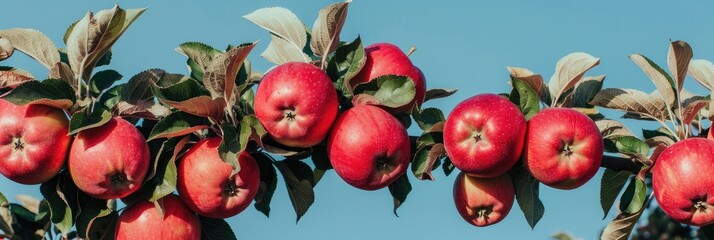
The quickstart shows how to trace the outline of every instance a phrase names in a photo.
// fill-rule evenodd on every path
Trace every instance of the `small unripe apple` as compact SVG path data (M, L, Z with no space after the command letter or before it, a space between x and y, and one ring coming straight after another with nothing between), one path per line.
M197 215L188 209L180 199L176 195L170 194L156 201L162 207L163 213L163 217L154 203L147 201L140 202L125 209L119 217L116 227L115 236L115 240L152 239L161 239L192 240L201 238L201 224Z
M69 157L69 169L72 179L80 190L95 198L104 199L123 198L139 189L144 181L151 162L149 148L144 137L133 124L119 117L114 117L102 126L84 130L78 133L71 147Z
M714 173L714 141L703 138L690 138L678 142L666 148L655 161L652 171L653 189L655 197L662 210L674 220L688 225L703 226L714 223L714 179L711 174Z
M445 122L443 132L445 149L454 166L470 175L480 177L495 177L503 174L513 167L520 157L522 152L526 130L526 120L518 107L503 97L495 94L481 94L462 101L452 111Z
M481 178L470 176L462 171L455 180L453 195L456 208L462 218L472 225L482 227L497 223L504 219L508 214L513 204L515 196L514 188L510 177L506 174L492 178Z
M602 137L596 124L586 115L578 111L567 108L546 108L529 120L526 139L525 162L529 170L537 180L551 187L566 190L580 187L592 178L597 172L602 161L604 146Z
M395 109L390 109L390 112L397 114L407 113L411 112L415 104L421 105L423 103L426 91L426 83L424 75L419 68L415 67L407 55L397 46L390 43L376 43L365 48L366 59L365 64L353 81L354 84L365 83L382 76L387 75L393 75L406 76L412 79L416 90L414 99L408 104L402 107Z
M270 136L277 142L287 146L304 148L313 146L324 140L337 115L338 107L338 100L336 90L329 76L319 68L309 63L293 62L277 66L263 77L257 89L254 101L255 114Z
M344 181L353 186L365 190L376 190L387 186L405 173L410 160L410 144L408 134L403 125L394 117L384 110L378 107L366 105L353 107L342 113L336 121L328 139L327 146L328 156L335 171Z
M47 181L56 175L65 163L66 155L70 145L71 137L67 135L68 131L68 119L62 110L42 105L32 105L18 106L0 98L0 173L9 179L22 184L37 184Z
M256 160L248 153L244 151L238 157L238 162L241 170L235 175L231 176L234 167L222 161L218 152L218 147L222 141L220 137L214 137L201 140L189 149L178 164L178 170L177 189L180 197L189 208L201 215L213 218L227 218L238 214L248 207L258 192L260 181L260 172Z

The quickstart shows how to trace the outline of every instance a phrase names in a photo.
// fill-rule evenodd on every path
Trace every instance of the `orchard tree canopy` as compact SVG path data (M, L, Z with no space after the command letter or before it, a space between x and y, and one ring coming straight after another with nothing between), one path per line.
M714 66L708 36L681 26L653 30L667 37L638 37L636 43L616 45L622 26L613 26L613 32L597 32L613 20L589 21L581 10L563 11L564 17L538 29L549 29L559 40L540 37L530 29L545 10L525 3L507 13L496 5L406 8L351 0L313 5L251 3L230 10L220 4L160 6L151 9L120 6L63 6L73 11L52 11L58 19L30 18L27 10L0 26L0 205L0 239L212 239L312 237L381 238L461 237L530 238L537 233L557 239L589 238L614 239L713 239L714 231L714 134L709 129L714 118ZM485 37L502 24L521 28L501 42ZM504 22L462 20L476 11ZM624 15L639 5L630 3L615 12ZM625 60L626 73L608 71ZM599 39L585 45L573 44L581 38ZM611 9L595 5L594 12ZM577 21L563 20L577 15Z

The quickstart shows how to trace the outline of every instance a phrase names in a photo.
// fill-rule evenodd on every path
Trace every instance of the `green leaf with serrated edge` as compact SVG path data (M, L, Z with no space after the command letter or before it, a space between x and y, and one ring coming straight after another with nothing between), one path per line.
M108 88L123 77L123 76L114 70L106 70L95 73L91 78L90 91L96 96L98 96L100 92Z
M414 157L411 165L411 169L417 179L422 180L428 179L434 181L435 179L431 173L437 163L442 157L446 156L446 152L443 144L435 144L435 145L427 147L420 148L417 152Z
M125 84L120 84L110 88L104 92L100 95L99 100L100 106L104 106L104 108L108 109L112 109L121 99L120 95Z
M97 62L95 66L96 67L109 65L111 63L112 55L113 55L111 49L108 50Z
M648 139L659 136L664 136L676 141L676 139L674 135L665 128L663 127L662 127L655 130L642 129L643 139Z
M105 109L100 108L89 114L86 113L86 111L81 111L74 114L70 120L69 130L70 130L68 135L73 135L78 133L84 130L98 127L103 125L110 121L112 117L111 113Z
M540 111L540 104L538 96L536 92L527 84L521 80L517 78L511 78L513 89L509 97L510 101L517 105L528 120Z
M78 201L82 204L82 208L76 220L76 228L78 236L82 238L87 238L86 234L92 223L95 219L110 215L113 211L108 205L107 200L102 200L91 197L79 191L78 196Z
M647 194L647 187L643 180L640 179L633 176L621 197L619 207L621 211L628 213L635 213L639 211L643 208L646 200Z
M639 212L633 213L622 212L617 215L614 220L609 223L602 232L601 239L616 240L627 240L632 232L633 229L644 211L645 208L641 208Z
M48 201L42 200L39 205L38 208L38 212L36 216L35 217L35 222L39 224L47 224L51 222L51 215Z
M196 80L188 78L182 78L176 82L170 81L172 82L164 83L163 77L158 83L152 84L152 90L156 97L163 103L187 113L198 116L207 117L211 117L215 119L222 119L225 106L225 101L222 99L212 99L208 91Z
M425 98L424 102L435 99L448 97L452 95L457 92L457 89L430 89L426 91Z
M412 187L408 179L408 174L404 174L398 178L388 186L389 191L392 197L393 197L393 201L394 205L393 212L398 218L397 209L405 202L408 195L411 191Z
M539 186L540 184L525 167L521 165L518 165L511 169L511 174L514 184L517 202L531 228L534 228L538 222L543 217L544 211L544 206L539 197Z
M135 104L138 101L149 101L153 100L154 95L151 90L151 86L156 83L163 78L167 74L164 70L158 69L148 69L137 74L131 77L128 81L125 86L122 90L120 94L122 100Z
M442 168L446 176L448 176L454 171L455 167L448 156L444 159L442 166Z
M446 120L442 111L436 108L427 108L420 111L416 110L412 111L412 116L422 130L426 131L431 129L434 125L440 122L444 122Z
M672 78L658 65L648 58L640 54L633 54L628 57L639 66L648 77L653 81L657 88L657 91L662 95L660 95L669 107L672 108L676 105L673 105L678 101L676 89L676 85Z
M283 176L289 196L297 217L296 224L314 202L314 178L312 170L308 165L301 161L286 160L284 161L280 161L274 162L274 164Z
M234 126L227 123L221 125L223 136L221 143L218 148L218 152L221 159L226 163L232 166L233 170L230 175L233 176L240 171L240 165L238 159L241 149L245 149L244 147L242 148L239 138L240 134L238 129Z
M2 98L17 105L36 104L40 104L62 109L68 109L72 107L76 100L75 94L73 88L68 83L63 80L57 79L49 79L41 81L28 81L18 86Z
M51 215L51 220L57 228L61 231L65 237L74 224L74 218L78 212L76 204L79 191L70 178L67 171L61 173L49 181L44 183L40 187L40 191L49 204Z
M649 151L649 146L643 141L636 137L632 136L619 136L610 138L615 144L615 146L620 153L629 154L637 154L648 155Z
M202 76L204 71L208 66L214 57L221 53L221 51L210 46L206 44L198 42L187 42L180 45L176 50L177 51L187 57L188 57L188 61L193 63L197 66L196 70L199 70ZM201 78L195 78L198 79L203 79Z
M261 140L267 133L263 126L260 122L255 115L245 115L241 121L241 134L240 138L241 144L241 150L245 149L244 145L247 145L249 138L255 141L261 146Z
M204 117L200 117L178 111L175 111L158 121L152 130L147 142L158 138L169 138L189 134L198 130L209 128L211 124L209 120Z
M267 217L269 217L270 211L270 204L274 193L277 187L278 180L276 171L272 164L273 160L263 152L257 152L252 155L258 164L260 171L260 183L258 191L254 199L255 199L254 207L259 211L263 213Z
M372 98L367 104L375 105L379 105L391 108L398 108L408 104L415 98L415 86L413 81L407 76L386 75L375 78L366 83L358 84L354 89L355 96L364 94ZM372 100L377 102L370 101Z
M627 171L618 171L609 169L605 169L605 171L601 179L600 196L600 201L604 214L603 219L607 216L618 195L619 195L628 179L631 173Z
M201 223L201 240L237 240L235 234L229 224L223 219L217 219L205 217L198 215Z
M575 86L573 95L570 103L570 107L590 108L594 107L592 105L588 104L602 88L605 75L593 77L585 77L579 82Z
M1 231L8 234L12 234L15 232L14 231L12 227L14 220L11 212L9 208L9 204L10 204L6 197L1 193L0 194L0 231Z
M328 170L333 168L329 159L329 156L327 152L327 147L323 145L317 145L312 148L312 153L310 157L315 167L313 171L314 173L314 180L315 186L319 182L327 171Z
M352 97L352 86L351 81L361 70L366 62L366 54L359 35L354 41L346 45L341 46L337 48L334 56L330 59L326 70L328 74L335 83L335 87L348 99Z
M218 55L212 60L204 72L203 84L211 94L212 98L218 98L223 97L227 102L232 98L233 90L235 86L235 80L242 65L248 55L256 45L256 43L251 43L247 44L243 44L240 46Z
M95 14L89 13L75 24L71 31L67 36L67 49L70 65L75 72L75 75L86 79L98 62L118 39L127 29L146 9L129 9L125 10L116 5L111 9L107 9L100 11ZM85 71L80 73L79 71Z
M203 79L204 75L204 71L200 65L193 60L188 58L186 63L189 69L190 75L191 78L196 79Z
M434 144L439 143L443 143L443 132L426 132L422 134L422 135L418 137L416 141L417 145L417 148L434 145Z
M340 42L340 36L339 36L346 19L348 9L349 1L345 2L334 3L327 6L319 11L318 17L315 22L312 29L311 39L309 42L310 48L315 55L318 56L328 55L337 48Z
M13 48L28 55L28 56L37 61L48 69L50 69L55 64L60 61L60 58L55 44L46 35L39 31L32 29L14 28L12 29L8 29L0 30L0 37L9 40L12 44Z

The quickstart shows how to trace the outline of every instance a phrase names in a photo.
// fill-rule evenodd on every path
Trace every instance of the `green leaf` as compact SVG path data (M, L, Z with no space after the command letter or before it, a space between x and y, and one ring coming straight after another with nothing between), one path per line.
M12 226L14 223L14 219L11 212L9 208L9 204L10 204L6 197L1 193L0 194L0 231L1 231L8 234L13 234L14 232Z
M245 145L242 144L240 139L243 134L238 132L239 130L235 126L225 123L221 125L223 136L222 141L218 148L218 152L221 159L226 163L232 166L233 170L231 176L237 174L240 170L240 165L238 159L240 152L244 150L247 145L247 141L248 140L242 141L246 143ZM242 126L241 130L245 128Z
M418 150L417 151L414 157L411 165L411 169L417 179L422 180L428 179L434 181L435 179L431 173L435 165L442 157L446 156L446 152L443 144L439 143L432 146L423 147Z
M700 235L703 235L709 239L714 239L714 224L710 224L702 227L699 229Z
M148 69L137 74L131 77L124 87L120 93L121 99L134 104L138 101L153 101L154 94L152 92L152 86L166 76L167 74L164 70L158 69Z
M46 35L39 31L32 29L14 28L12 29L0 30L0 37L9 40L14 48L26 54L40 63L50 70L56 63L60 62L60 58L59 53L54 43Z
M388 186L391 196L392 194L394 205L393 212L398 218L397 209L405 202L408 195L411 191L412 187L408 179L408 174L404 174L398 178Z
M201 223L201 240L237 240L235 234L229 224L223 219L217 219L205 217L198 215Z
M326 70L328 74L335 83L336 89L340 91L346 98L351 98L352 94L352 86L350 82L360 71L366 62L366 54L359 35L354 41L346 45L341 46L337 48L334 56L330 59Z
M649 152L649 146L643 141L636 137L632 136L619 136L610 138L615 144L615 146L620 153L629 154L640 154L646 156Z
M203 83L213 98L222 98L228 102L233 97L239 97L237 96L232 96L235 85L235 80L245 60L256 45L256 42L245 44L218 55L211 61L204 73Z
M114 238L113 234L116 230L116 226L118 222L119 215L116 211L112 211L106 216L94 218L88 227L86 234L87 240L91 240L98 239L98 240L105 239L112 239Z
M647 194L647 187L644 181L634 176L631 179L629 184L625 190L620 200L620 210L627 213L635 213L640 211L644 206L646 200Z
M101 105L99 106L104 106L104 108L108 109L112 109L121 99L120 100L120 95L122 91L125 84L120 84L110 88L106 91L101 94L98 101Z
M109 49L97 62L95 66L97 66L96 67L109 65L111 63L112 55L113 55L111 49Z
M68 109L72 107L76 100L75 94L73 88L65 81L58 79L49 79L42 81L31 81L25 82L18 86L2 98L17 105L36 104L40 104L62 109Z
M90 90L96 97L104 90L108 88L123 77L123 76L114 70L105 70L95 73L91 79Z
M278 180L276 171L272 163L272 159L264 153L258 152L259 153L252 154L256 160L258 164L260 171L260 186L257 193L255 197L255 201L254 206L257 210L261 212L267 217L269 217L270 211L270 204L274 193L277 187Z
M329 55L333 51L336 49L340 42L340 36L339 36L346 19L349 2L345 2L333 3L320 10L318 17L315 22L312 29L312 34L310 43L310 47L313 53L317 56Z
M95 14L89 13L75 24L72 28L71 32L67 35L67 53L71 67L77 76L87 79L101 58L109 51L111 47L127 29L146 9L133 9L123 10L116 4L114 8L100 11Z
M211 124L207 118L192 115L179 111L175 111L158 121L152 130L147 141L150 141L159 138L170 138L189 134L198 130L209 128Z
M323 145L317 145L312 147L312 153L310 157L315 167L314 172L314 181L316 185L319 182L327 171L328 170L333 169L327 151L327 147Z
M425 98L424 102L435 99L448 97L452 95L457 92L457 89L430 89L426 91Z
M628 239L634 227L637 223L639 219L644 211L644 208L641 208L639 212L633 213L622 212L616 216L616 218L606 226L601 236L601 239L624 240Z
M308 165L301 161L286 160L275 162L274 164L283 176L291 202L297 216L296 224L300 219L314 202L314 178L312 170Z
M365 104L385 106L391 108L398 108L408 104L415 98L415 84L408 76L385 75L369 81L369 82L357 85L354 91L355 95L353 102L358 102L355 105Z
M620 192L621 192L631 173L627 171L619 171L608 169L606 168L601 180L600 195L600 201L604 214L603 219L607 216L611 208Z
M430 131L434 126L440 123L443 124L446 120L442 111L436 108L427 108L420 111L416 110L412 111L412 116L422 130L426 131Z
M69 135L73 135L78 133L81 131L101 126L105 124L111 120L112 116L110 112L102 108L100 108L89 114L86 113L86 111L81 111L74 114L70 120Z
M513 89L510 95L510 101L517 105L528 120L540 111L540 104L538 94L526 83L518 78L512 77L511 82L513 86Z
M215 99L211 98L209 92L196 80L188 78L181 78L178 82L164 83L162 78L158 83L152 85L152 89L154 94L159 100L165 104L187 113L198 116L205 117L210 117L214 119L222 119L226 102L222 99ZM161 86L164 84L168 86Z
M246 115L241 119L240 126L240 138L239 138L241 146L241 150L244 150L248 143L249 138L262 145L262 139L267 133L263 126L260 122L255 115Z
M203 79L203 72L208 66L214 57L221 53L221 51L210 46L206 44L198 42L187 42L180 45L176 50L180 53L188 57L189 66L191 66L193 75L193 68L192 64L195 64L196 70L200 71L200 78L194 78L197 79Z
M570 103L570 107L590 108L594 107L588 103L592 101L597 94L602 88L605 75L600 76L592 77L584 77L581 81L576 84L574 92L572 96L572 100Z
M661 97L670 108L673 108L678 99L677 96L676 87L675 83L671 77L658 65L648 58L640 54L633 54L628 57L638 65L649 78L653 81L657 88L657 90L661 95Z
M454 171L455 167L448 156L444 159L444 160L442 164L442 168L446 176L448 176Z
M646 139L655 138L653 137L662 136L667 137L673 140L673 141L677 141L675 137L670 131L663 127L660 127L659 129L653 130L642 129L643 138Z
M524 166L516 166L511 171L514 184L517 202L531 228L534 228L538 222L543 217L544 211L544 206L539 197L539 183Z
M181 138L171 138L163 143L156 160L155 172L149 181L153 184L144 184L146 185L153 186L153 190L152 195L149 201L154 202L174 192L176 188L178 172L177 171L176 161L179 154L183 149L189 139L188 137Z
M12 67L0 66L0 89L8 87L14 87L28 81L32 81L36 78L32 74L24 70Z
M68 234L74 224L74 217L78 212L76 211L77 197L79 191L70 178L69 173L65 171L60 174L49 181L44 183L40 187L40 192L49 204L51 215L51 220L64 236Z
M78 195L78 199L82 204L82 208L76 220L76 228L78 236L82 238L87 238L87 232L98 219L110 215L113 211L109 206L107 200L102 200L93 198L79 191Z
M435 132L425 132L420 136L418 137L416 141L417 145L417 149L425 146L430 146L439 143L443 143L443 132L439 131Z

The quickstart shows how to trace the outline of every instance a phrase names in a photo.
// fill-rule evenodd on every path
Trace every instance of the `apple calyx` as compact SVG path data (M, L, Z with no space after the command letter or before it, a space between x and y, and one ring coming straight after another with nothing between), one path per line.
M14 150L19 151L20 151L24 149L24 143L21 138L17 137L19 138L14 138L13 141L14 146Z
M570 155L574 154L573 149L572 150L573 146L571 144L564 142L562 143L563 147L561 151L562 154L567 157L572 156Z
M123 187L129 187L127 186L131 183L130 182L128 179L126 174L122 172L115 172L115 173L109 175L109 180L112 186Z
M235 183L235 176L234 176L230 178L229 178L226 183L224 187L224 194L227 196L237 196L240 191L240 189Z
M493 211L493 207L491 206L480 206L475 208L471 211L473 211L476 213L476 217L477 219L482 218L485 223L488 223L489 221L489 216Z
M692 200L693 205L692 208L692 212L695 213L703 213L707 212L708 209L712 207L710 204L708 204L706 200L707 200L706 196L703 196Z
M394 160L392 157L384 156L379 156L375 159L375 163L376 169L381 170L391 171L394 167Z

